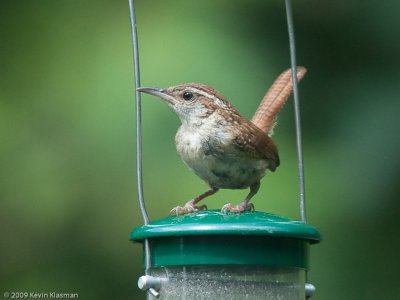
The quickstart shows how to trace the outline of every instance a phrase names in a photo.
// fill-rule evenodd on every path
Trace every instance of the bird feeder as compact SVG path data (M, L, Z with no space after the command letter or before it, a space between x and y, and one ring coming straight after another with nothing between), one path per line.
M261 212L248 212L240 214L228 214L213 210L199 212L182 216L171 216L137 228L131 232L131 240L138 242L148 239L151 251L151 257L148 274L139 280L140 287L144 289L154 288L158 293L154 295L149 294L149 300L159 295L159 299L283 299L305 299L306 291L306 275L309 265L309 246L320 241L320 235L315 228L306 224L275 215ZM312 286L307 286L308 293L312 292Z
M309 246L320 241L320 235L317 229L306 224L303 169L299 106L297 86L294 34L290 0L285 0L289 34L296 127L297 148L299 168L300 210L301 222L283 217L258 211L246 212L238 214L213 210L200 211L180 216L172 215L160 220L150 222L145 207L143 194L141 156L141 107L140 92L136 90L136 150L138 198L144 224L131 232L130 240L143 245L143 263L145 275L140 277L138 283L139 288L147 291L147 299L221 299L238 299L299 300L311 297L315 289L313 285L307 282L307 272L309 268ZM139 58L134 5L133 0L129 0L132 33L133 37L135 86L140 88Z

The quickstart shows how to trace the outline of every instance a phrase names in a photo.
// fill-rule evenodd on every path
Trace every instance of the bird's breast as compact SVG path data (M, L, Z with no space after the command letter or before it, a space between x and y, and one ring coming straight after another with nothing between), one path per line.
M260 180L264 175L268 165L267 161L251 159L238 155L232 143L233 137L222 131L212 133L212 132L198 128L194 131L181 127L178 131L176 137L176 144L177 152L188 167L197 175L213 187L237 189L245 188Z
M210 134L207 130L201 129L191 130L181 126L177 133L175 138L177 151L183 160L190 166L196 162L200 160L204 160L208 153L207 144L210 139Z

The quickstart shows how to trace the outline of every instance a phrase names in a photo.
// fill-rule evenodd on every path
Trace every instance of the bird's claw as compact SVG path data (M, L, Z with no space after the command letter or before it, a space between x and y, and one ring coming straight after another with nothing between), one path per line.
M222 213L230 212L235 213L240 213L249 211L253 211L255 210L254 205L253 203L247 203L247 204L242 202L238 205L234 205L230 203L224 205L221 210Z
M183 206L178 206L174 208L170 211L170 215L176 215L178 216L196 212L202 210L206 210L208 206L204 205L197 206L193 205L190 201L187 203L182 207Z

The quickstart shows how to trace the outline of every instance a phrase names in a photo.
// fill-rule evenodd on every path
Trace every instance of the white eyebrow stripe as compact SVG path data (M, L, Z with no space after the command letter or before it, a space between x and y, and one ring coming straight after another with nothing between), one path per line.
M206 97L213 100L217 105L224 107L226 107L226 103L217 97L206 92L205 91L194 88L191 89L196 93Z

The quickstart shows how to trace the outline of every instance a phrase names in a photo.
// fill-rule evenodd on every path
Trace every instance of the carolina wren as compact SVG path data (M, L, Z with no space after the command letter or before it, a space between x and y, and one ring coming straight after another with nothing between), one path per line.
M291 93L292 89L291 71L289 68L279 76L266 94L251 121L245 119L225 97L214 89L206 85L198 83L181 84L164 89L145 87L137 88L142 92L157 96L164 100L180 118L182 124L177 132L175 139L177 152L188 167L209 185L209 189L204 193L188 201L183 207L179 206L173 208L171 212L179 215L206 209L206 205L196 205L199 201L215 193L220 189L244 189L249 187L250 191L243 201L236 205L229 203L223 206L222 210L237 213L254 210L254 205L248 201L259 191L261 177L265 175L267 169L274 171L280 164L277 148L271 137L277 114ZM297 72L298 81L306 74L306 68L298 67Z

